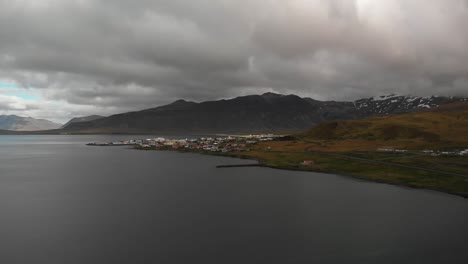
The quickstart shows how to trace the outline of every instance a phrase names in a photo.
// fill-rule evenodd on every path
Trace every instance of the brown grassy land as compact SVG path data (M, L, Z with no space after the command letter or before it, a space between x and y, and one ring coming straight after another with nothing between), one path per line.
M360 120L338 121L325 122L304 133L297 135L297 139L314 144L313 149L324 151L342 151L375 149L376 147L389 146L393 146L398 148L415 149L422 149L426 148L435 149L447 149L468 147L468 102L462 102L441 106L440 108L430 111L392 115L378 116Z

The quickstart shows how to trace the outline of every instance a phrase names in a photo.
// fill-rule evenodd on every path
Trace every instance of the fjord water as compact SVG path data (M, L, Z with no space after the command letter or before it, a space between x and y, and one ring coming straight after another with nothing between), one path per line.
M367 182L341 176L260 168L215 169L216 165L249 162L244 160L172 152L140 151L122 147L87 147L87 142L132 138L128 136L0 136L0 263L218 263L468 263L468 200L441 193Z

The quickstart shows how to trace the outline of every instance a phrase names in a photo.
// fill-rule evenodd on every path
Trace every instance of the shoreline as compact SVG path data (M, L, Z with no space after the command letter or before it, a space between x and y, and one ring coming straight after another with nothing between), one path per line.
M252 167L267 167L262 164L258 163L256 164L241 164L225 165L217 165L216 168L235 168Z
M216 168L225 169L231 168L254 167L266 168L289 171L312 172L327 174L330 174L371 182L382 184L387 184L395 186L404 187L417 190L425 190L434 191L447 194L457 196L468 200L468 194L456 192L451 191L440 188L428 187L422 187L411 184L398 183L387 181L381 179L377 179L369 178L365 176L352 174L344 172L336 171L314 170L300 168L275 166L266 164L261 160L244 154L220 153L207 152L197 151L186 151L166 149L167 150L161 149L158 150L154 149L147 149L133 148L137 150L154 151L170 151L182 153L188 153L212 156L235 158L243 160L250 160L255 161L258 163L250 164L243 164L221 165L217 165Z

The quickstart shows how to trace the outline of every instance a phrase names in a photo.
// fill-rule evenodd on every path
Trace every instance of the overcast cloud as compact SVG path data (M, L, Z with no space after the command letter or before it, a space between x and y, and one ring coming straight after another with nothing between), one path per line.
M113 0L0 0L0 114L10 113L50 119L63 122L72 117L91 114L110 114L153 107L181 98L199 101L265 92L292 93L319 99L348 100L389 93L421 95L468 95L468 0L225 0L145 0L139 1Z

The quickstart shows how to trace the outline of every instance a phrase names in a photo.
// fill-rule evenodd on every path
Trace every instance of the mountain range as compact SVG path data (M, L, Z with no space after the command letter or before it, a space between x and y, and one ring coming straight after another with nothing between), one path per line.
M375 115L380 115L411 112L434 108L444 104L468 100L464 98L436 96L426 97L390 95L366 98L351 102L325 101L320 101L309 98L304 98L294 95L283 95L272 93L267 93L260 95L244 96L226 100L209 101L198 103L183 100L179 100L167 105L135 112L129 112L81 122L70 122L61 129L66 133L150 133L161 134L168 133L191 134L216 133L287 133L305 130L323 121L334 120L347 120L367 117Z
M48 120L42 119L37 119L29 117L23 117L15 115L0 115L0 130L21 131L31 131L48 130L60 128L62 125Z

